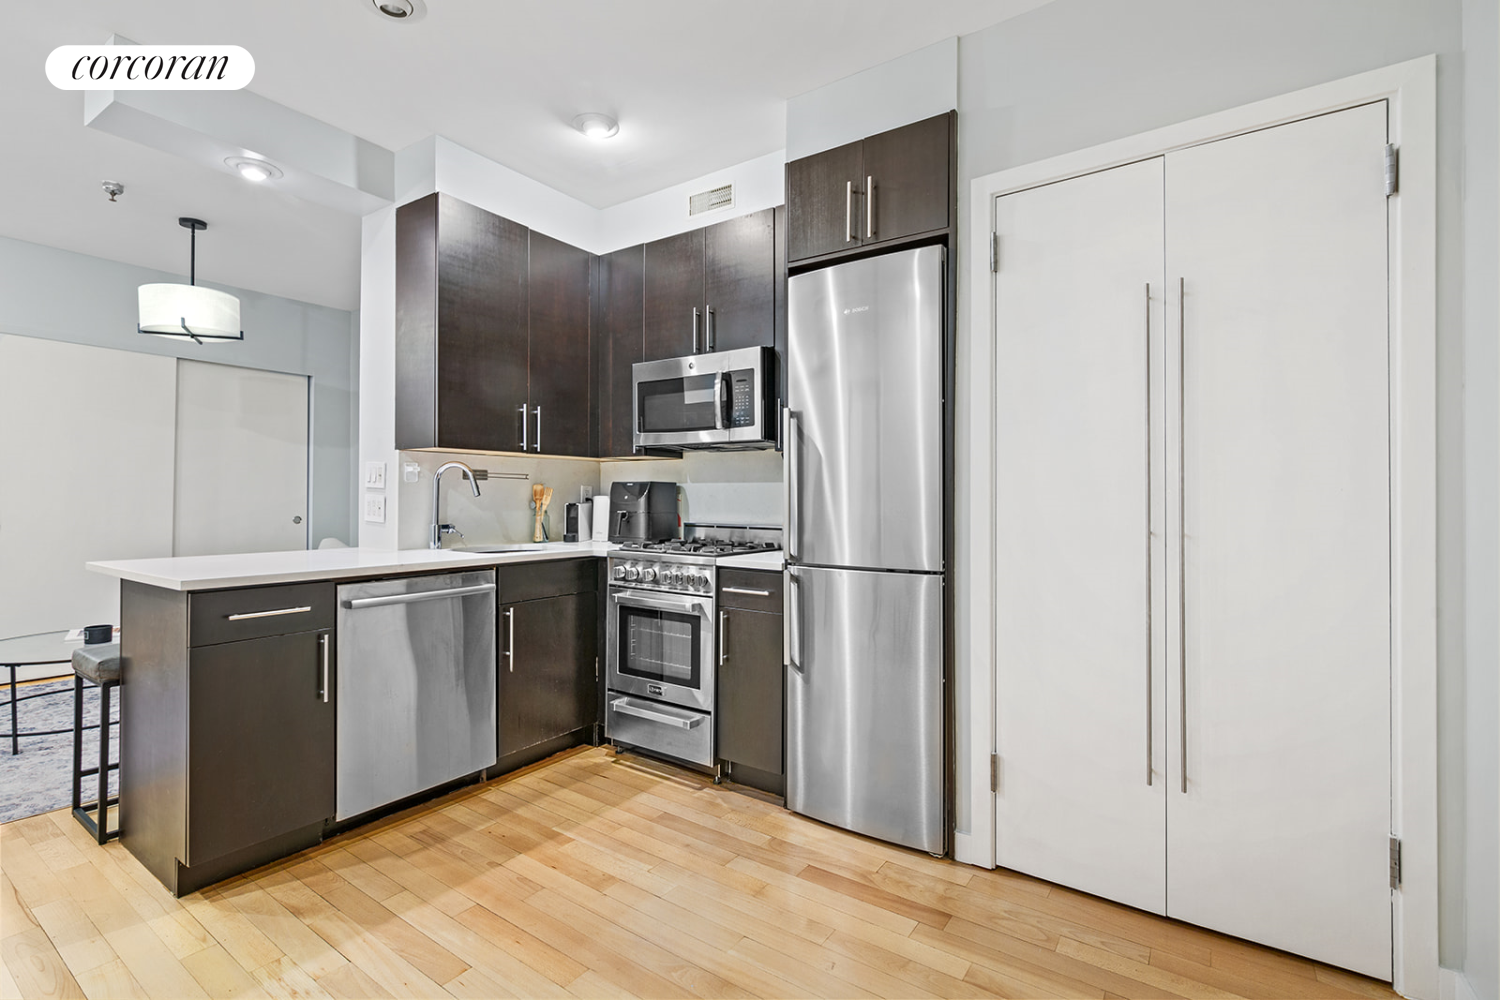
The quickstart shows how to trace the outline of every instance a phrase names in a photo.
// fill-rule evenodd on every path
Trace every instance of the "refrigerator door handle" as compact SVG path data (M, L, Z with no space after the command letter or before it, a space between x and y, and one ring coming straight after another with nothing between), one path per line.
M786 528L785 544L787 557L794 560L799 556L798 546L797 501L800 483L797 474L797 461L800 457L800 453L793 450L795 413L789 406L782 409L782 430L785 471L784 479L785 497L784 515Z
M793 624L799 605L793 589L801 586L793 568L787 567L786 572L785 605L783 619L784 634L783 643L785 666L798 672L802 672L801 658L799 646L801 633L800 622Z

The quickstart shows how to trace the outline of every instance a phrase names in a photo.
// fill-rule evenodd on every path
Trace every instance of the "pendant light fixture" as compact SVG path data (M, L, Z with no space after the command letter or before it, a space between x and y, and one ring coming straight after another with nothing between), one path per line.
M240 303L236 297L224 292L196 285L196 232L207 229L207 222L183 216L177 223L190 231L190 284L154 283L141 285L138 290L139 332L201 344L213 341L243 341L244 336L240 326Z

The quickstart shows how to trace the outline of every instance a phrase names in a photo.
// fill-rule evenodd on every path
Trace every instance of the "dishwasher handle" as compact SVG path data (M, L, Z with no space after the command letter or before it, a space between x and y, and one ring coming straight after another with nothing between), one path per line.
M341 602L344 608L354 610L375 607L405 604L431 600L454 598L495 592L497 588L492 582L477 585L417 593L351 599Z

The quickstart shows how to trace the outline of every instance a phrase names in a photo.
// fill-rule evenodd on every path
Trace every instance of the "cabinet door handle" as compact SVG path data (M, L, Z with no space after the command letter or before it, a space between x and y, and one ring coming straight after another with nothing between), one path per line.
M846 243L854 241L855 237L853 229L852 204L852 180L846 182Z
M721 610L719 613L718 644L718 663L721 667L725 661L725 638L727 618L727 613Z
M705 310L705 342L706 352L716 352L716 313L712 305L706 305Z
M522 418L521 423L521 434L520 449L524 452L528 450L528 440L527 436L528 422L527 406L523 404L517 409Z
M508 633L506 653L505 654L508 660L508 672L514 672L514 607L508 609L505 613L507 620Z
M1148 281L1145 285L1145 324L1146 390L1145 396L1146 480L1146 581L1148 639L1147 648L1146 751L1147 785L1152 786L1154 781L1153 738L1153 713L1154 707L1153 684L1153 664L1154 640L1152 606L1152 499L1151 376L1151 286Z
M695 354L701 353L700 347L701 310L695 306L692 310L692 353Z
M867 175L865 196L866 202L866 239L873 238L874 234L873 218L874 214L875 190L872 176Z
M768 590L760 590L726 586L721 588L721 592L764 597L772 596L772 592Z
M227 620L237 621L264 618L285 615L310 612L311 606L302 606L246 613L238 613L227 615Z
M1178 433L1179 445L1179 502L1178 511L1179 535L1179 683L1180 791L1185 794L1188 789L1187 762L1188 754L1186 681L1187 677L1186 654L1186 631L1185 612L1186 608L1185 545L1186 540L1185 517L1186 488L1185 479L1185 279L1179 277L1179 421Z
M319 634L318 640L320 648L321 670L321 688L320 695L322 703L327 704L329 700L329 678L330 668L329 637L328 633L324 632Z
M534 414L536 418L537 434L536 432L535 449L538 453L542 451L542 407L539 405L534 408Z

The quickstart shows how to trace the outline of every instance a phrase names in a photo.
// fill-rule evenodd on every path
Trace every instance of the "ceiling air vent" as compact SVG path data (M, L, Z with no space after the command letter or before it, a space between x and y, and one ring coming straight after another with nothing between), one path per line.
M724 208L732 207L734 203L733 184L727 184L710 190L690 195L689 200L689 215L693 216L706 212Z

